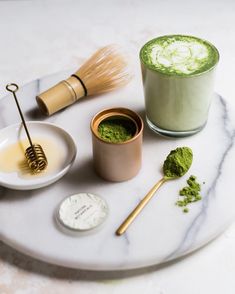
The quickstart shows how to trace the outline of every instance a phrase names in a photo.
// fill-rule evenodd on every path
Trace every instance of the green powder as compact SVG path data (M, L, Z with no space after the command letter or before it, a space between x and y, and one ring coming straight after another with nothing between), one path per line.
M164 177L167 178L175 178L183 176L189 169L192 163L193 158L193 154L191 149L188 147L180 147L173 150L171 151L164 162L163 167Z
M190 210L186 207L191 203L196 202L202 199L202 198L200 194L201 188L200 184L196 181L196 177L192 175L191 175L187 181L188 186L186 186L179 191L179 194L182 199L181 199L176 202L176 205L183 208L183 212L187 213Z
M129 119L121 118L109 118L111 119L106 119L101 122L98 127L98 131L100 138L104 140L105 141L113 143L121 143L131 139L134 136L136 132L136 127L134 123L134 122Z
M166 36L162 36L149 41L149 42L144 45L140 52L140 57L143 63L149 68L158 72L169 75L186 76L191 76L202 73L214 67L217 63L219 59L219 54L217 50L213 45L206 41L193 36L179 35L168 35Z

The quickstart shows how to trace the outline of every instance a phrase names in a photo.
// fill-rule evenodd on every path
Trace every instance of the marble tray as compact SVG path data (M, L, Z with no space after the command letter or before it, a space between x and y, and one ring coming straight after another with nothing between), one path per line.
M99 178L94 172L92 166L92 149L89 123L92 117L96 112L108 107L121 106L130 108L138 112L144 117L144 106L141 81L136 78L126 87L122 90L98 97L81 100L76 104L48 118L41 115L36 106L35 95L68 75L65 72L34 81L22 87L18 95L28 120L43 120L52 122L62 127L72 135L77 145L78 153L74 165L67 175L58 182L50 186L34 191L15 191L0 187L0 239L21 252L44 261L73 268L97 270L118 270L136 268L162 263L182 256L204 245L221 233L234 218L235 214L235 201L233 185L233 168L235 164L235 149L234 145L235 127L230 123L226 101L220 96L216 94L212 104L207 125L200 133L191 137L180 139L169 139L158 136L145 127L143 151L143 162L141 171L135 178L129 181L120 183L110 183ZM58 204L65 196L83 191L99 194L105 198L109 205L110 214L104 226L98 231L87 235L69 236L59 231L53 217ZM114 232L123 220L156 181L162 177L161 167L164 160L171 149L184 145L192 147L194 154L194 161L189 173L181 179L169 182L162 187L129 229L126 234L120 237L115 236ZM201 183L206 182L202 186L202 192L203 200L192 205L188 214L184 214L181 209L175 206L179 189L185 185L187 177L191 174L196 175ZM19 121L19 116L12 97L7 96L0 101L0 127L2 128Z

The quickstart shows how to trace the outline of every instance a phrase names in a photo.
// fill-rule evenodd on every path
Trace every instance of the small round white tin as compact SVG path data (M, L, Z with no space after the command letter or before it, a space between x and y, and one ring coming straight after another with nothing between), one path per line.
M104 222L107 217L108 213L108 206L105 200L99 196L91 193L87 193L82 193L76 194L65 198L60 204L57 213L57 219L61 225L70 230L75 231L85 231L93 229L100 225Z

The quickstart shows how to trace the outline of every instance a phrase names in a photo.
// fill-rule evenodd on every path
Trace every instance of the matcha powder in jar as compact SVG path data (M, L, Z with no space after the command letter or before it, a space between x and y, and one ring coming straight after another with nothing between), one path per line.
M141 117L135 112L129 109L121 107L114 108L105 109L97 113L93 118L91 122L92 142L93 158L94 168L97 174L107 181L118 182L128 180L135 176L140 170L142 159L142 149L143 127L144 125Z
M135 134L137 130L135 123L131 120L124 117L112 117L101 121L98 127L98 133L101 139L108 142L113 143L120 143L125 142L131 139Z

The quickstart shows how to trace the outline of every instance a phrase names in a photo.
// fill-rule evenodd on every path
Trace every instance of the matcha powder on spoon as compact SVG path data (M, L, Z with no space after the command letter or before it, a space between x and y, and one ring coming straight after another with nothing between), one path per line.
M193 157L192 150L188 147L181 147L171 151L164 162L163 169L165 178L170 179L180 177L184 175L189 169L192 163ZM201 188L200 184L196 181L196 177L191 175L187 181L188 186L182 188L179 192L181 199L176 202L176 205L183 208L183 212L187 213L189 211L187 206L191 203L201 200L200 192Z
M151 189L139 203L119 227L115 233L119 236L126 232L127 229L134 220L139 214L142 210L155 194L158 189L167 181L176 179L184 175L189 169L192 163L193 157L192 150L188 147L179 147L171 151L165 160L163 166L163 171L164 175Z
M180 147L173 150L171 151L164 162L163 167L164 176L166 179L169 178L177 178L183 176L189 169L192 163L193 159L193 154L192 150L188 147Z

